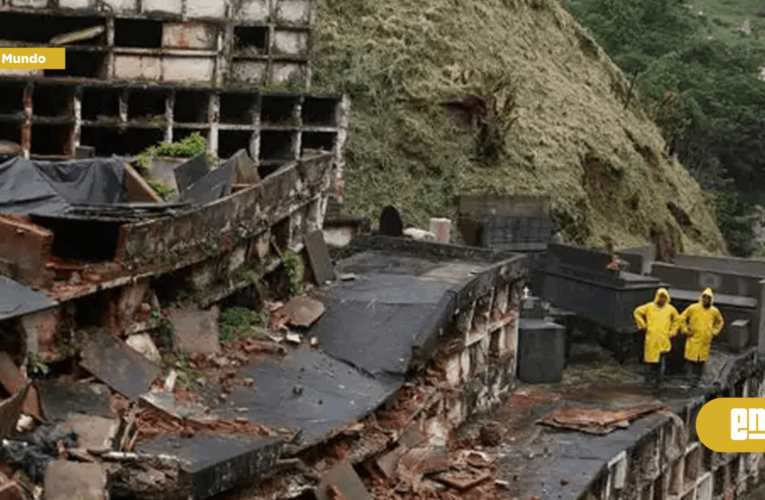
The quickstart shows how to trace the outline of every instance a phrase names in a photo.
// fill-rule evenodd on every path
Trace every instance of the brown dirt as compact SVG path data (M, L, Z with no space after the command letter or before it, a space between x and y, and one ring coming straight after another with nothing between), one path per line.
M185 422L165 414L155 408L144 408L136 414L136 425L139 433L137 441L147 440L163 434L193 434L200 431L209 431L224 434L239 434L257 436L269 436L273 433L264 426L247 422L237 422L225 420L218 420L206 425L197 423Z

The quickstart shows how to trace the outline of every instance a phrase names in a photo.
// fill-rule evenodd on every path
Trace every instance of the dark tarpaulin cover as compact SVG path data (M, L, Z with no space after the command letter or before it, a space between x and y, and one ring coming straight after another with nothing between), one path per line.
M59 162L33 161L18 156L0 165L0 212L45 216L59 216L66 215L73 205L81 204L96 205L108 205L128 202L126 191L123 184L124 169L123 160L118 157L87 159Z

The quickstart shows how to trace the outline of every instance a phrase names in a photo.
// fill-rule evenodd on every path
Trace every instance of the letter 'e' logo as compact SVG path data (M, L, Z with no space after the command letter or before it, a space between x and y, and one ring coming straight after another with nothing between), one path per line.
M717 452L726 453L765 452L765 398L717 398L706 403L700 410L696 419L696 428L700 441L708 448Z

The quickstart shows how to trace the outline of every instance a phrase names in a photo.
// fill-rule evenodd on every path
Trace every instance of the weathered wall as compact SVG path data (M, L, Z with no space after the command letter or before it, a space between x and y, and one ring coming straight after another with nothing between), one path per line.
M642 441L635 443L616 456L594 481L589 489L580 495L579 499L616 500L676 499L687 500L730 500L759 484L765 477L765 455L758 453L718 453L708 449L699 442L695 432L695 417L706 402L717 397L762 397L765 393L765 382L762 363L758 364L755 355L751 354L737 359L734 366L726 372L730 375L722 380L723 388L686 405L676 417L670 418Z

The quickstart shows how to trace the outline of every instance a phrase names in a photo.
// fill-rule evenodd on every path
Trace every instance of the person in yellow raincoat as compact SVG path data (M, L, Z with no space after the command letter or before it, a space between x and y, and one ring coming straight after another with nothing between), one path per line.
M670 352L672 344L671 340L678 332L680 315L676 309L671 305L669 292L664 288L659 288L656 293L654 301L640 306L634 310L634 319L639 329L645 332L644 366L646 383L650 383L653 378L654 389L659 389L664 377L666 353Z
M680 331L687 336L684 355L686 374L693 387L698 386L703 373L705 363L709 356L712 340L723 330L724 322L721 312L713 305L714 295L711 289L707 288L702 294L698 302L687 307L680 317Z

